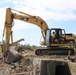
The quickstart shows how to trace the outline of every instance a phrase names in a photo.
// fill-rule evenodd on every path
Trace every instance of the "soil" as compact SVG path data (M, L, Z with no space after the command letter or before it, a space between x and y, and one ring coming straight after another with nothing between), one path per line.
M67 59L67 56L63 57L65 56L60 57L62 56L57 57L59 56L55 57L57 56L43 56L39 57L35 55L33 51L31 50L26 49L26 50L21 51L18 53L22 56L21 59L13 63L9 64L4 63L3 59L3 55L1 52L0 57L0 75L40 75L40 67L42 62L40 61L43 60L50 60L52 62L57 61L55 63L59 63L61 61L61 62L65 62L65 60L68 64L70 68L71 67L71 69L70 69L72 74L73 75L75 75L76 73L76 69L75 71L76 65L76 60L75 62L71 62L73 61ZM43 65L42 68L44 67ZM59 62L57 62L58 60ZM53 64L55 65L57 64Z
M27 50L25 50L21 52L18 54L22 55L21 59L13 63L9 64L4 63L3 58L3 54L1 52L0 57L0 75L34 75L33 72L33 67L34 69L33 64L33 60L30 55L28 57L28 53ZM33 51L28 52L31 53Z

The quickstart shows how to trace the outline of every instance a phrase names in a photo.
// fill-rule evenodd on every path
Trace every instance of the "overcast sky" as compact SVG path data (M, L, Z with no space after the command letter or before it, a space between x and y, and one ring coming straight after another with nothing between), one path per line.
M62 28L66 30L66 32L68 32L76 34L76 0L0 0L0 41L2 41L2 34L5 20L5 16L6 8L10 7L10 8L20 11L22 11L28 14L32 15L39 16L43 19L45 20L49 27L50 28ZM27 23L22 21L16 20L14 20L13 33L13 35L14 41L20 39L20 38L24 38L25 40L25 41L21 43L25 44L38 45L39 45L41 36L41 33L40 28L39 28L36 26L32 24Z

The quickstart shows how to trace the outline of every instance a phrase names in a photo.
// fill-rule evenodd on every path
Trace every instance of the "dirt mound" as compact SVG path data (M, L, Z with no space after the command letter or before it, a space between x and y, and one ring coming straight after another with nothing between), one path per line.
M8 64L4 63L3 58L3 54L0 54L0 75L34 75L33 72L33 60L30 56L29 58L27 52L29 51L26 50L24 50L19 53L19 54L23 56L19 59L21 60L19 60L14 63Z
M32 71L33 69L33 62L29 59L31 58L25 57L20 60L14 63L14 64L12 68L12 73L10 74L19 74L26 75L24 74L29 75L31 75L29 74L34 72ZM32 75L34 74L30 74Z

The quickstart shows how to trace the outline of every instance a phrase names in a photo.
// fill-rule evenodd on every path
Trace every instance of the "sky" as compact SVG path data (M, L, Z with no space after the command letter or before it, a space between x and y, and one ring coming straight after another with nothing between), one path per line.
M16 10L21 11L28 14L38 16L42 18L47 23L49 28L61 28L65 29L66 33L74 33L76 36L76 0L0 0L0 40L1 42L3 38L4 40L6 39L2 37L5 20L5 18L6 8L10 8L9 7ZM39 45L40 45L41 36L41 32L40 28L35 25L28 23L18 20L14 19L14 25L12 29L13 31L13 37L14 41L18 40L22 38L26 39L24 40L26 41L21 42L21 44Z

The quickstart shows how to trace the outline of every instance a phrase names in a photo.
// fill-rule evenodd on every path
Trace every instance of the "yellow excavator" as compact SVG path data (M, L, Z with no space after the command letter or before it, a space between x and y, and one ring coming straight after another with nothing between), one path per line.
M13 23L14 19L20 20L26 22L31 23L37 26L41 29L42 36L43 38L43 42L42 40L41 45L43 45L46 47L40 47L36 49L35 54L38 55L61 55L68 54L69 50L72 55L74 53L74 49L75 37L71 34L66 34L64 29L58 28L51 28L50 30L47 24L43 19L38 16L33 16L20 11L15 10L10 8L7 8L6 11L6 16L4 28L3 33L3 37L5 36L6 39L5 40L5 44L2 44L2 48L4 56L4 60L6 63L10 63L14 62L19 59L19 57L17 53L18 52L14 52L12 51L16 48L14 47L15 48L10 48L15 44L25 39L21 39L15 42L13 42L13 38L12 36L13 30L12 32ZM17 12L19 13L12 13L12 10ZM5 35L4 34L6 31L6 35ZM54 32L54 36L53 38L53 34Z

